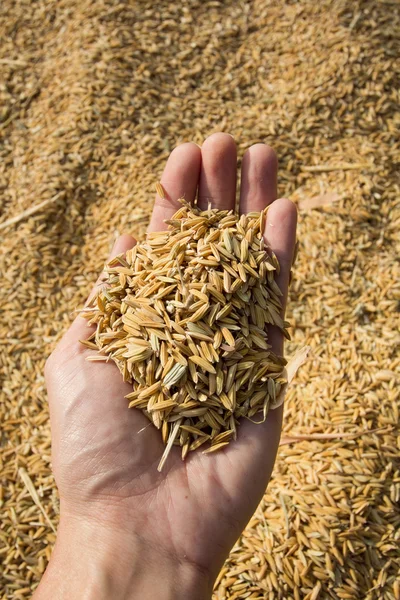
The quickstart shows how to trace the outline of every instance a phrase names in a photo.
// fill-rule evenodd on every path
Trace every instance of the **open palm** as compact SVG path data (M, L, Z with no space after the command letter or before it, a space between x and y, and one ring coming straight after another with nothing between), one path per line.
M191 453L186 461L182 462L180 448L173 447L161 474L156 469L164 449L160 434L137 409L129 410L124 396L132 390L123 380L114 364L88 362L84 359L92 352L81 345L78 340L88 337L90 331L85 320L78 316L46 364L46 375L51 411L54 471L60 495L62 512L75 518L94 520L101 526L123 531L125 537L139 538L163 555L177 561L193 565L212 580L258 504L270 477L279 441L282 415L281 408L270 412L265 423L257 425L245 420L238 429L238 440L217 453L204 455L201 450ZM199 205L228 209L235 208L237 159L235 142L230 135L219 133L208 137L201 149L195 144L182 144L171 153L161 180L167 197L156 201L149 229L153 231L166 228L164 222L176 211L178 198L183 196L190 202L198 195ZM276 200L277 161L273 150L261 143L249 148L243 158L240 197L240 212L258 211L271 204L267 217L265 238L281 262L279 285L286 294L295 241L296 209L288 199ZM121 236L113 250L113 255L126 251L135 241L129 236ZM274 352L282 353L282 340L279 333L271 330L270 337Z

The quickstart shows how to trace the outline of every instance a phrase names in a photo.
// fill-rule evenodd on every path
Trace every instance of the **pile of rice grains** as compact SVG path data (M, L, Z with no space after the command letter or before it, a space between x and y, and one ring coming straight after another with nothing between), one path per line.
M115 237L124 231L143 241L151 211L154 180L159 179L169 152L180 141L202 142L212 132L226 130L237 140L239 158L251 143L268 142L279 155L279 194L298 202L300 247L286 315L293 327L284 352L290 357L306 344L313 350L286 394L281 444L271 481L259 507L227 559L216 582L214 600L400 600L400 540L399 383L400 220L399 207L399 26L394 0L246 1L191 0L184 3L110 0L2 1L0 11L0 273L0 381L0 597L9 600L30 599L51 554L58 520L58 498L51 469L50 432L43 363L93 286ZM195 365L205 390L208 372Z
M147 234L146 242L137 244L124 255L117 256L106 265L104 285L82 314L97 327L85 344L100 350L90 358L94 360L114 360L126 382L133 383L133 390L127 397L130 401L129 406L139 408L162 433L163 441L167 446L159 467L160 471L173 444L182 445L182 458L210 440L210 447L204 452L213 452L227 445L232 437L236 437L236 426L240 417L252 417L262 410L264 420L269 408L273 408L286 381L283 372L285 360L273 353L269 344L267 326L275 325L288 337L287 324L280 316L282 293L275 280L275 273L279 273L279 263L273 252L265 247L263 236L266 211L239 216L232 211L211 209L203 211L182 202L182 206L167 222L169 230ZM162 186L158 184L158 193L163 197Z

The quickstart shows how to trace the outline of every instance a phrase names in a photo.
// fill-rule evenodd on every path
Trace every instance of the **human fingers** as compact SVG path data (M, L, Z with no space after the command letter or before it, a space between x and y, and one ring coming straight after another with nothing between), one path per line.
M204 210L207 209L209 203L215 208L222 210L235 209L236 187L237 153L235 141L231 135L224 133L214 133L207 138L203 144L201 150L202 160L199 184L198 203L199 207Z
M281 198L272 203L267 213L266 223L264 233L264 238L269 248L274 252L277 257L280 267L279 273L276 278L276 282L282 294L282 317L284 316L285 310L291 269L293 260L296 241L297 211L295 204L286 198ZM280 331L275 327L271 327L269 334L269 340L272 345L274 352L281 354L283 350L283 337Z
M171 152L161 178L161 183L164 190L164 199L157 195L155 201L153 211L148 230L149 232L160 231L166 228L165 220L171 218L180 206L178 199L183 197L188 202L192 203L196 196L201 164L201 149L194 143L185 143L178 146Z
M277 182L278 160L275 152L269 145L259 143L252 146L246 151L243 157L241 171L240 208L240 213L246 213L254 211L260 211L273 202L277 196Z
M124 254L128 250L136 244L136 240L128 234L124 234L119 237L115 241L111 251L106 261L107 264L111 259L120 254ZM104 284L105 278L105 274L103 270L97 280L88 297L86 304L88 304L91 300L98 292L100 287Z

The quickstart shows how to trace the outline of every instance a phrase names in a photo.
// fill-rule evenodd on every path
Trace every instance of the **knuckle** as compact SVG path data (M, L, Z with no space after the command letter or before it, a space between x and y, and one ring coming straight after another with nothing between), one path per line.
M170 199L171 198L163 198L157 197L154 206L157 208L166 209L170 210L172 208L178 210L181 206L181 205L178 201Z

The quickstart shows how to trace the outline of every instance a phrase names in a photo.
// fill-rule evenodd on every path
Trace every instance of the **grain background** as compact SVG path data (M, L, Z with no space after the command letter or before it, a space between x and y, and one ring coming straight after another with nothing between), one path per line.
M102 266L114 237L125 231L142 238L152 206L154 187L170 150L181 141L201 142L213 131L226 130L235 136L241 153L253 142L268 142L279 152L281 193L300 203L300 251L288 315L295 327L288 354L308 342L314 354L300 372L286 402L283 441L272 481L255 515L228 558L215 588L215 600L234 599L400 599L399 342L400 311L399 264L399 138L400 6L397 0L208 1L192 0L184 3L100 0L3 0L0 8L0 288L1 463L0 598L29 598L44 569L56 536L26 487L26 469L51 524L57 525L58 502L50 464L50 435L43 372L44 360L68 324L72 311L81 303ZM22 214L41 202L43 206L29 217ZM17 225L1 226L12 217L19 217Z

